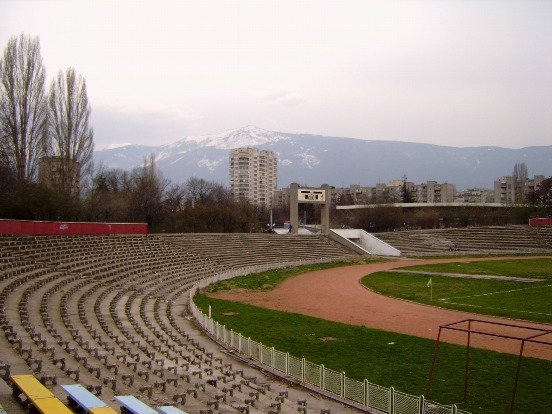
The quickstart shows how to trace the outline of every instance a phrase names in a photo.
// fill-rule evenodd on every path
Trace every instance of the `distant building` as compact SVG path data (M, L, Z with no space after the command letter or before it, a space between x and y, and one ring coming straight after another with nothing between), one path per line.
M455 184L445 183L439 183L435 180L420 184L395 180L384 183L378 183L374 186L362 186L354 183L348 187L332 188L330 194L332 206L391 204L403 202L403 192L405 188L409 192L412 203L442 204L451 203L481 204L498 203L505 205L514 204L516 199L515 188L512 177L503 177L495 181L494 189L475 188L457 191ZM533 179L528 178L525 182L524 193L524 200L528 193L538 189L541 183L545 179L545 175L535 175ZM284 188L275 192L274 205L279 206L287 205L289 201L289 188Z
M495 202L507 205L513 204L515 200L515 190L514 181L513 177L509 176L504 176L494 181Z
M39 168L38 175L39 183L45 186L57 189L71 196L76 197L80 196L80 164L71 160L67 160L62 157L56 156L50 156L46 157L42 157L39 162Z
M237 148L230 151L230 191L235 200L247 200L254 204L268 208L272 208L274 201L274 195L277 189L277 157L273 151L262 150L254 148Z
M540 188L541 183L545 180L545 176L543 175L535 175L533 179L528 179L526 183L525 194L526 195L529 193L534 191Z
M332 187L330 192L331 204L335 206L344 205L390 204L403 202L403 193L405 186L410 195L411 201L415 203L450 203L455 201L456 191L454 184L440 184L435 181L429 181L423 184L416 184L412 182L404 182L401 180L395 180L385 183L379 183L374 186L361 186L357 184L353 184L348 187ZM274 201L274 206L281 206L289 204L289 188L284 188L275 192Z
M273 199L273 206L278 206L280 207L285 206L289 206L290 204L290 190L288 186L287 188L283 188L274 192Z
M447 184L449 183L440 184L435 181L428 181L428 182L416 186L415 201L418 203L449 203L454 202L455 198L456 189L454 184Z
M380 204L399 203L404 201L403 192L405 188L409 192L411 201L417 203L443 203L454 202L456 190L454 184L440 184L435 181L431 181L421 184L416 184L412 182L405 182L401 180L394 180L386 183L379 183L374 187L362 187L356 184L346 188L334 188L332 191L332 203L335 205L349 205Z
M386 203L397 203L402 202L403 181L399 180L394 180L387 183L377 183L375 189L375 204ZM407 183L407 188L412 189L412 183Z
M541 182L545 179L545 175L535 175L533 179L527 178L523 184L523 186L517 185L514 181L514 177L510 176L504 176L495 181L494 184L495 202L507 205L515 204L516 200L525 200L528 193L533 191L538 188ZM522 195L516 193L516 191L522 191Z
M456 194L455 202L458 202L470 204L478 203L476 204L487 203L494 203L494 197L495 195L493 190L489 189L472 188L461 191Z
M362 187L358 184L354 184L349 187L343 188L332 188L330 196L332 205L348 205L369 204L372 196L372 192L370 187Z

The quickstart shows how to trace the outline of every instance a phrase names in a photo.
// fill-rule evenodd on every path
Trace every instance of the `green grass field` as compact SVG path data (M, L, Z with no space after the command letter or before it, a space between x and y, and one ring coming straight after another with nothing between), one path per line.
M369 275L362 280L363 285L379 293L389 296L435 306L480 314L539 322L552 323L552 259L523 259L466 263L453 263L406 267L405 270L436 273L432 275L410 273L382 272ZM503 280L462 278L439 276L438 273L451 273L481 275L504 276L541 279L541 282L522 282ZM432 290L427 286L430 278L432 282Z
M428 265L409 266L407 269L412 270L424 270L451 273L478 274L485 275L508 276L535 278L552 279L552 258L532 259L524 259L521 255L519 259L511 259L484 261L464 262L456 262Z
M435 341L388 332L330 322L306 316L268 310L234 302L216 300L201 294L196 296L195 303L205 311L211 304L214 319L243 334L268 346L273 346L277 349L338 371L345 371L349 377L359 380L367 379L372 382L415 395L424 394L430 368ZM470 357L470 380L467 404L459 405L461 409L475 413L503 413L508 412L517 360L516 356L473 348ZM524 357L515 413L552 413L552 395L551 391L552 362ZM442 343L439 352L430 398L444 404L456 403L463 400L464 371L466 351L464 347ZM272 272L248 276L225 282L224 288L233 288L237 285L241 288L268 288L297 273L310 269L286 269L285 275L276 272L273 281ZM411 286L419 288L418 296L428 296L427 275L379 274L369 283L374 290L383 291L382 285L401 285L396 277L406 277L405 287L398 290L409 290ZM551 282L546 270L547 264L524 259L523 268L534 277L541 277ZM483 284L470 284L467 288L462 286L450 287L450 291L459 296L473 296L482 289L489 289ZM506 276L510 266L513 274L522 268L498 263L487 271ZM520 310L520 303L505 306L512 312L509 317L517 317ZM432 276L434 296L440 287L442 277ZM467 266L465 273L483 274L480 266L477 272ZM453 279L461 284L469 279ZM431 268L423 271L444 271ZM221 289L220 285L210 289ZM511 290L512 286L502 287ZM453 273L460 273L457 268Z

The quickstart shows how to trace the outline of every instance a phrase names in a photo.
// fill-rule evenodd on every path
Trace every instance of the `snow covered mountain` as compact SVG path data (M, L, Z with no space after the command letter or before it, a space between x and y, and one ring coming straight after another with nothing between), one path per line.
M367 186L402 178L405 174L410 182L421 183L431 180L456 184L458 189L478 187L492 188L495 179L507 175L511 175L516 163L523 162L527 165L530 177L536 174L552 176L552 146L530 147L515 149L496 147L468 147L464 148L394 141L372 141L357 139L267 131L253 126L222 132L214 135L190 136L168 145L156 146L144 146L132 145L94 152L94 163L101 163L108 168L130 169L142 165L145 158L154 153L157 167L163 172L164 177L174 182L184 182L191 177L202 178L229 186L229 153L231 148L252 147L274 151L278 156L278 188L286 187L292 182L310 186L318 186L325 183L338 187L348 187L351 183Z

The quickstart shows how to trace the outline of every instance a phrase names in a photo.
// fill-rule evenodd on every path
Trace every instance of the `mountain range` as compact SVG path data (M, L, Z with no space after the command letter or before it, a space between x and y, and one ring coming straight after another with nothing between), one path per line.
M146 158L153 154L158 168L165 177L176 183L183 183L191 177L201 178L229 186L229 154L231 148L252 147L274 151L278 157L278 188L286 187L293 182L312 187L328 184L337 187L347 187L352 184L367 186L407 177L408 181L419 183L430 181L455 184L459 190L470 188L493 188L495 179L512 174L515 164L522 162L526 164L530 179L535 175L552 176L552 146L536 146L517 149L485 146L479 147L456 147L407 142L370 140L303 134L294 134L269 131L251 126L205 136L190 136L167 145L155 146L129 145L112 149L94 151L94 162L108 168L118 168L126 170L141 166Z

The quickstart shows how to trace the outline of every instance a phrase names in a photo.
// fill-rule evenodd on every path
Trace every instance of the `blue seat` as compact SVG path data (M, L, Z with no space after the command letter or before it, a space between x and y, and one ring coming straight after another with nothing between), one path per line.
M93 408L107 407L107 404L90 392L85 388L79 384L73 384L69 385L61 385L61 389L68 394L69 403L69 407L77 405L86 411Z
M159 414L157 411L133 396L115 396L115 400L122 405L121 412L123 414L131 413L132 414Z
M157 409L161 414L187 414L187 413L173 406L158 406Z

